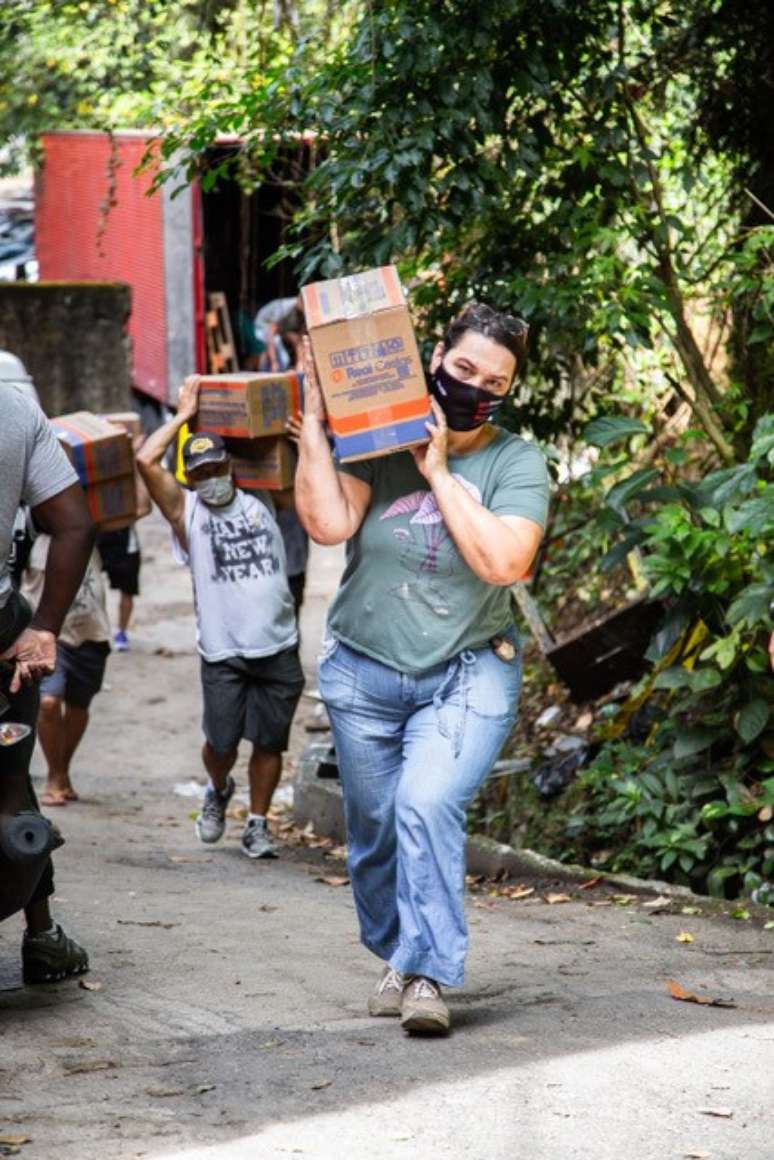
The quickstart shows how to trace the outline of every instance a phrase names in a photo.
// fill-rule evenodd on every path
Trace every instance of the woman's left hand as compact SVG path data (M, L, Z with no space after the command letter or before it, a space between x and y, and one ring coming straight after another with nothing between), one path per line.
M429 443L412 448L412 454L418 470L432 486L433 481L438 475L448 472L448 429L445 414L437 401L433 399L431 403L434 421L426 424L429 435Z

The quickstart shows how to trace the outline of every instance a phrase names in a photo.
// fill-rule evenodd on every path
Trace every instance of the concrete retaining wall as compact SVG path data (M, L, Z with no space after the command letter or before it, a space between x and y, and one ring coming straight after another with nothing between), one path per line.
M126 330L131 308L130 288L125 283L13 282L0 284L0 346L22 359L37 388L44 409L50 416L83 409L97 412L129 409L132 403L130 346Z
M299 762L294 787L294 821L302 827L311 822L316 834L328 837L343 845L346 841L342 793L338 778L322 778L318 776L318 767L323 763L330 748L330 741L310 743ZM561 863L531 850L514 848L479 835L468 835L466 862L468 873L492 878L505 871L512 878L551 880L567 883L582 883L596 876L598 872L581 866ZM687 888L658 881L644 880L626 875L604 873L606 884L633 894L662 894L679 898L695 898Z

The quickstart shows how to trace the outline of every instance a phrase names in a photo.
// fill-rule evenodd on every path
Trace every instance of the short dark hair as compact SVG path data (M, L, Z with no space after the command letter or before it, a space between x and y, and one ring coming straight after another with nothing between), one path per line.
M467 331L473 331L508 349L514 356L516 363L516 374L521 376L526 365L527 357L527 338L530 327L524 320L516 316L502 313L483 303L470 302L452 322L448 328L443 341L445 349L448 350L457 345Z

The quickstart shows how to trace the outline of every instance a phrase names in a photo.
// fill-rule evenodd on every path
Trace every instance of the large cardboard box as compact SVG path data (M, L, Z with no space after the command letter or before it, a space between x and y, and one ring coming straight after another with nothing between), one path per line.
M292 486L294 471L294 453L288 439L279 437L247 440L227 439L226 442L233 461L234 480L237 486L245 490L283 490Z
M126 527L151 509L147 492L142 503L138 490L138 478L131 440L125 429L89 412L78 412L52 419L51 423L84 488L86 500L92 519L103 530Z
M138 519L136 481L135 476L131 474L117 477L88 485L85 489L86 501L93 521L102 530L115 530L128 526Z
M52 419L51 423L75 469L81 483L85 486L121 476L132 475L134 470L134 458L132 444L127 432L102 418L89 412L81 411Z
M135 411L103 414L102 418L114 425L122 428L128 433L134 446L134 441L142 435L140 416ZM135 461L134 467L136 494L136 516L138 520L148 515L152 510L152 502L146 486L140 474Z
M192 429L238 438L250 438L285 435L287 419L301 409L301 389L299 375L294 372L280 373L239 373L201 376L198 413L192 425Z
M347 462L387 454L428 441L426 423L431 414L430 399L408 309L395 268L389 266L338 279L307 285L302 292L306 322L338 459Z

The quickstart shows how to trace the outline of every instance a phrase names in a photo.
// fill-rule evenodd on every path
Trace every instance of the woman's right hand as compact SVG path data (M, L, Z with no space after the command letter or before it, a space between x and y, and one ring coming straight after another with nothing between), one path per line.
M304 335L302 342L302 368L304 375L304 419L311 418L323 422L326 417L326 413L313 356L309 335Z

